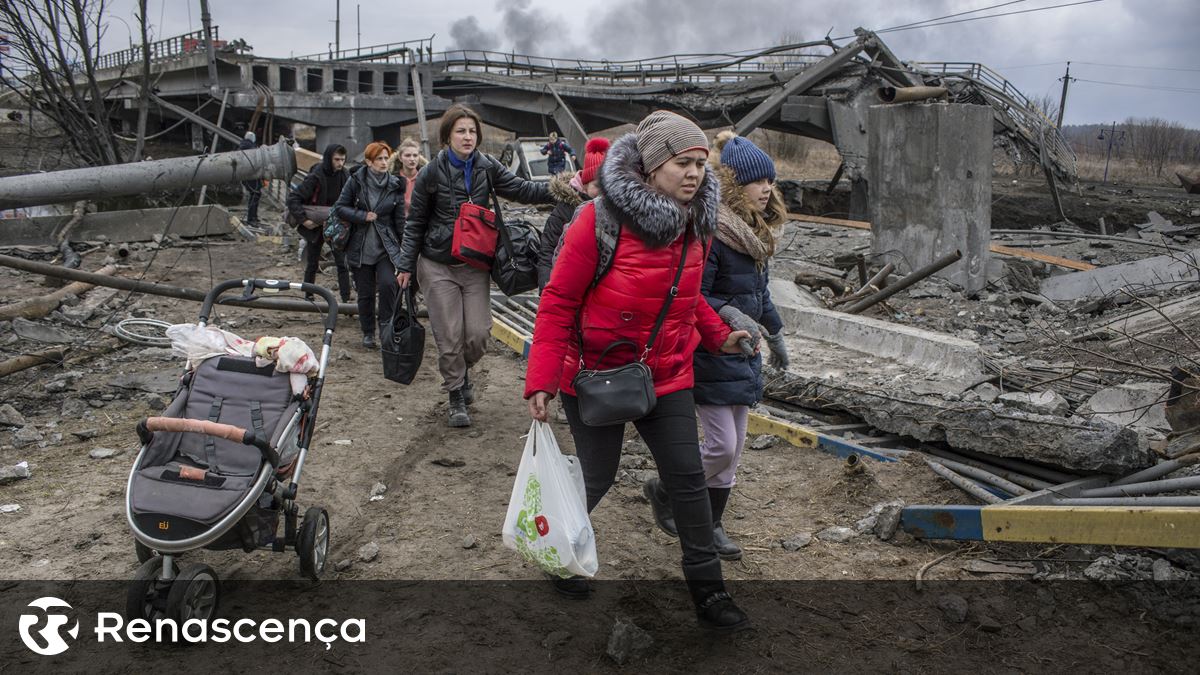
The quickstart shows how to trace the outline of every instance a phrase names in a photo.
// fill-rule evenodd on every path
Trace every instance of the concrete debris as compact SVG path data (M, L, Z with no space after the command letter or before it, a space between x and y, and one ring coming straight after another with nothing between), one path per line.
M1167 559L1156 559L1151 566L1152 579L1157 582L1170 581L1188 581L1193 579L1194 575L1186 570L1181 569L1174 567Z
M988 615L981 615L977 617L977 626L980 631L991 633L996 633L1002 631L1002 625L995 619Z
M983 403L991 403L997 400L1001 394L1001 390L992 384L986 382L977 386L972 390L979 398Z
M0 405L0 426L9 427L22 427L26 425L26 420L11 404L7 404Z
M5 504L0 506L0 513L15 513L21 510L21 506L17 504Z
M644 654L655 645L651 635L629 620L618 617L614 623L608 641L606 651L607 656L619 665L623 665L631 660Z
M788 377L768 385L768 395L809 407L840 410L854 414L878 429L928 442L945 442L951 446L997 456L1032 460L1073 470L1123 475L1152 465L1157 458L1135 431L1099 419L1067 418L1011 410L997 404L981 405L975 402L950 401L940 396L858 389L842 382L812 377L799 377L789 373Z
M365 563L370 562L376 559L380 552L380 545L373 541L361 547L358 551L358 556L359 560Z
M67 344L73 342L74 338L67 332L56 327L44 325L20 317L12 319L11 327L14 333L20 338L39 342L55 344Z
M824 542L837 543L845 543L859 534L852 528L841 526L832 526L821 531L816 534L816 538Z
M388 489L386 485L380 482L376 482L372 487L369 493L369 501L381 501Z
M782 540L781 545L784 550L791 552L797 551L811 543L813 539L812 533L802 532L794 535L786 539Z
M462 549L471 549L475 548L478 544L477 539L474 534L469 534L464 537L461 543Z
M765 450L775 446L780 440L778 436L766 434L762 434L754 438L749 445L751 450Z
M947 622L954 624L960 624L965 622L967 618L969 610L969 606L967 600L961 596L954 594L949 594L938 597L937 606L942 613Z
M123 375L115 377L111 380L112 386L124 389L128 389L161 394L174 393L179 385L179 374L174 372L158 372L158 373Z
M1087 578L1094 581L1136 581L1149 580L1153 578L1153 571L1154 559L1134 554L1112 554L1114 555L1100 557L1083 570L1083 575Z
M1082 416L1091 416L1122 426L1129 426L1140 431L1149 432L1159 437L1172 431L1165 414L1165 399L1170 386L1166 383L1150 382L1124 384L1100 390L1086 401L1077 413Z
M29 424L18 429L13 435L12 439L14 447L20 448L35 444L44 441L44 436L35 425Z
M89 440L99 435L98 429L81 429L83 430L73 431L70 434L80 440Z
M882 540L890 539L899 525L900 515L905 504L901 499L877 504L872 507L865 517L857 522L854 529L857 533L862 534L872 532Z
M118 456L124 453L124 449L118 449L98 447L89 452L89 457L93 459L106 459Z
M353 561L349 559L342 559L335 564L335 570L338 572L343 572L349 569L353 565Z
M569 631L554 631L548 634L541 644L545 649L553 649L565 645L573 636Z
M13 465L0 467L0 485L7 484L18 480L31 478L31 473L27 462L23 461Z
M1110 265L1087 271L1081 271L1050 277L1041 283L1041 294L1054 301L1078 300L1102 298L1123 289L1136 294L1144 294L1147 290L1175 283L1200 281L1200 249L1185 253L1178 253L1152 257L1114 265Z
M1069 413L1071 407L1068 401L1054 391L1043 391L1034 393L1017 392L1002 394L998 399L1000 403L1006 406L1027 412L1042 415L1065 416Z

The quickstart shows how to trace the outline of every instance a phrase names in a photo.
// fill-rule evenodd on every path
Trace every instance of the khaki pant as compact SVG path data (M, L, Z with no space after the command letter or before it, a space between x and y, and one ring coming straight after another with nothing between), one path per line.
M463 385L468 369L480 360L485 352L492 325L490 306L490 278L489 273L464 264L448 266L420 257L417 262L416 275L428 309L429 319L439 354L438 366L443 379L443 391L459 390Z

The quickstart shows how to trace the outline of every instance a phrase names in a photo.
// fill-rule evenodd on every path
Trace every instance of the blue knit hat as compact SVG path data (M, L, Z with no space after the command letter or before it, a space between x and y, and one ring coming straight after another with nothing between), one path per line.
M745 185L765 178L774 181L776 177L776 170L773 162L768 155L759 148L751 141L743 137L734 135L730 132L723 132L718 136L717 143L720 149L720 162L733 170L738 184Z

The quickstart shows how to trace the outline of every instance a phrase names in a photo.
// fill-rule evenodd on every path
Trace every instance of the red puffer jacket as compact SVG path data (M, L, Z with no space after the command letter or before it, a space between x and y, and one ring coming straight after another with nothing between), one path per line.
M580 309L585 363L588 368L609 368L628 363L640 356L677 271L685 229L689 230L686 265L675 297L647 361L654 378L656 394L660 396L693 387L692 353L702 341L707 350L718 352L731 331L699 293L706 259L704 246L697 235L708 236L715 227L717 181L710 174L687 212L663 201L646 214L637 211L649 201L652 208L656 198L644 192L632 199L629 191L651 190L639 179L627 185L609 164L616 160L616 171L622 168L624 138L613 147L600 174L605 193L602 217L616 217L622 224L613 264L597 286L591 287L597 267L596 220L598 199L584 206L568 229L548 285L541 296L526 375L526 399L538 391L575 393L570 383L579 370L576 316ZM638 345L636 352L626 345L613 350L599 363L600 353L615 340L631 340Z

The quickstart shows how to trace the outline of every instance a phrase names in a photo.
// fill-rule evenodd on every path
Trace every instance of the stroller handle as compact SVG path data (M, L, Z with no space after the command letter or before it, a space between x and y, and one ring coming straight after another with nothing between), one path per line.
M235 279L221 282L210 289L204 299L199 317L200 323L207 324L211 313L213 304L218 302L219 297L227 291L237 288L246 288L241 300L253 305L253 290L258 289L274 292L286 290L297 290L309 294L318 294L326 301L328 310L325 325L326 330L331 332L335 329L339 305L336 296L328 289L317 284L290 282L285 280L267 279Z
M265 460L269 462L273 468L278 468L280 461L278 454L271 446L268 439L257 434L232 425L202 420L156 416L144 419L138 425L139 438L145 444L149 444L153 437L153 433L159 431L170 432L195 433L217 437L258 448Z

